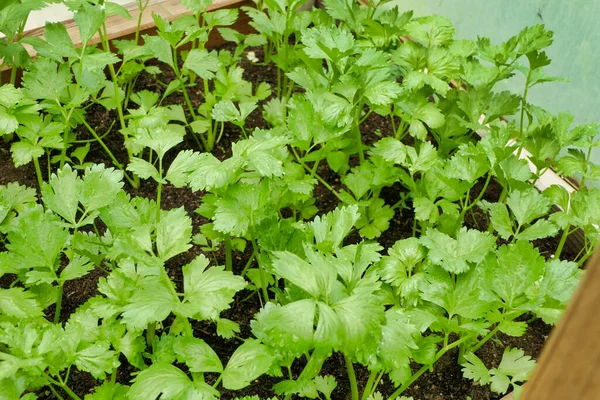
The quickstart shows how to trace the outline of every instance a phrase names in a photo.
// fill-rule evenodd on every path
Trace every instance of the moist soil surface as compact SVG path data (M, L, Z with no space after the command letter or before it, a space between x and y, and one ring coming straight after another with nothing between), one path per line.
M502 396L491 393L488 387L482 387L463 377L455 349L449 352L436 363L433 370L422 375L403 395L412 396L417 400L471 399L476 400L500 399ZM488 368L497 367L505 347L520 348L528 355L537 358L552 328L539 320L534 320L522 337L516 338L499 334L476 352ZM87 112L87 121L101 136L110 130L104 140L119 161L126 166L127 157L122 138L118 131L118 119L115 111L109 112L99 105L92 105ZM97 281L106 274L98 268L82 278L67 283L64 290L62 322L88 299L98 294ZM244 290L238 293L230 308L222 313L222 317L238 322L241 329L238 338L252 337L249 323L262 306L256 292ZM193 221L194 234L198 232L201 225L208 221L193 211L200 205L202 193L193 193L188 189L164 185L161 208L166 209L184 207ZM0 186L14 181L36 189L37 181L32 163L15 169L10 154L10 143L0 142ZM241 343L240 339L224 339L217 336L214 323L203 322L194 324L195 335L203 339L217 352L224 364ZM389 227L377 241L385 248L391 247L395 241L413 236L413 211L399 208ZM343 355L335 353L331 356L323 367L321 375L335 375L338 385L332 396L336 400L350 399L350 388ZM390 119L372 113L362 126L363 143L369 145L386 136L393 136ZM244 390L234 391L223 390L221 398L225 400L246 395L257 395L264 400L276 395L271 388L280 379L264 375ZM261 82L268 82L274 87L277 81L275 66L252 64L244 58L240 63L245 70L244 78L256 85ZM164 70L157 76L141 75L135 85L135 91L148 90L163 93L166 84L173 79L172 71ZM86 373L72 369L68 384L76 394L82 397L93 392L93 388L102 383ZM168 261L166 269L177 285L182 285L181 267L203 252L195 245L187 252ZM212 153L221 160L231 155L231 143L242 138L240 128L226 124L222 139ZM336 197L320 184L315 187L316 204L321 214L333 210L338 204ZM476 207L466 217L467 227L485 230L488 223L486 214ZM156 185L150 181L144 181L138 190L126 184L124 189L132 195L155 199ZM98 143L92 142L86 161L112 166L111 162ZM137 371L122 356L117 378L120 383L129 384ZM187 149L198 150L197 141L189 133L183 142L166 155L166 167L179 151ZM390 205L397 203L404 189L398 184L382 191L381 197ZM559 236L535 243L544 257L550 257L557 246ZM317 172L336 189L343 187L338 178L323 162ZM254 111L246 122L246 130L268 127L260 112ZM238 274L244 267L251 254L247 248L245 252L234 252L233 267ZM501 191L500 184L491 183L483 198L489 201L497 201ZM396 388L385 376L377 388L385 397L392 394ZM355 367L360 389L366 384L369 374L366 368ZM183 95L176 93L166 98L163 104L184 104ZM205 256L222 266L225 260L224 253L220 250ZM202 103L201 95L192 89L189 94L195 107ZM295 379L302 370L305 360L297 360L292 370ZM48 389L37 392L40 399L57 399ZM77 130L77 140L85 140L92 137L80 126ZM15 277L8 275L0 278L0 287L8 287ZM566 249L562 258L572 259L577 255ZM474 199L483 185L479 184L471 192ZM40 162L43 171L47 171L47 162L42 158ZM51 306L47 311L48 318L52 319L54 310ZM359 240L356 234L348 238L349 243ZM253 49L261 60L262 49ZM214 381L215 377L207 373L207 382ZM351 165L358 161L351 158ZM225 46L225 50L233 48Z

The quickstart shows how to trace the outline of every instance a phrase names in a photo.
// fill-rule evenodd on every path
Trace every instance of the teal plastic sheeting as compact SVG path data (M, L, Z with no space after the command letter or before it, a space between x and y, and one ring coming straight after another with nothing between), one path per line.
M495 44L506 40L528 25L545 24L548 29L554 31L554 42L547 52L553 63L544 69L548 75L567 78L570 82L555 82L537 86L529 91L528 101L556 113L567 111L574 115L576 124L592 122L600 122L600 0L404 0L396 0L386 6L392 7L397 5L401 11L414 10L416 16L438 14L450 18L455 26L457 39L475 39L479 36L490 37ZM518 76L497 86L501 90L509 90L522 94L524 79ZM594 163L600 163L600 149L596 148L592 156Z
M455 25L457 38L466 39L475 39L478 35L490 37L496 43L506 40L526 26L543 23L549 29L555 31L554 42L547 53L553 64L545 69L549 75L567 78L571 82L563 83L550 83L536 87L529 92L529 100L553 112L568 111L575 115L577 123L600 121L600 27L598 18L600 14L600 1L596 0L412 0L397 0L390 4L399 6L402 11L413 9L416 16L439 14L450 18ZM523 81L515 79L504 86L517 92L521 92Z

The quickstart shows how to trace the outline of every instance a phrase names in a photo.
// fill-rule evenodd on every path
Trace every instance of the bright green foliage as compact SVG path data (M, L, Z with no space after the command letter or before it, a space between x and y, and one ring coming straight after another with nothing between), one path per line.
M223 373L223 384L226 388L233 389L239 389L248 386L250 382L266 372L270 369L275 357L271 350L267 347L254 340L248 340L239 347L238 347L230 359Z
M421 241L429 250L428 256L434 263L439 265L447 271L458 274L469 270L469 263L480 263L485 257L495 246L495 240L491 235L474 230L469 230L463 227L458 233L455 239L443 233L433 230L428 231Z
M463 374L467 377L475 380L481 384L491 384L491 390L497 393L504 394L508 391L510 384L516 389L518 383L526 380L535 366L535 361L528 356L524 355L523 350L506 348L499 366L488 371L487 368L475 354L471 353L465 355L466 362L463 366Z
M126 9L112 2L69 1L82 45L75 45L63 23L46 23L43 38L22 35L28 14L46 5L44 0L11 0L0 7L0 57L10 70L10 81L0 87L0 133L16 167L33 163L40 192L15 183L0 187L0 275L5 283L0 292L0 397L29 400L49 391L77 400L70 387L74 370L98 381L98 386L85 395L85 400L219 399L252 385L265 374L274 378L273 392L283 399L297 398L384 400L377 387L384 378L398 388L389 398L399 400L406 389L456 347L464 376L499 393L518 392L536 363L519 349L506 348L497 368L490 368L475 354L498 334L523 337L533 316L551 325L558 322L582 275L581 266L593 252L600 236L600 190L589 188L600 172L590 156L599 145L597 123L575 124L570 113L554 115L531 103L530 95L540 84L562 80L543 71L550 63L546 50L554 36L541 25L527 28L498 45L485 38L454 40L455 29L447 18L402 13L387 0L372 0L367 7L353 0L325 0L321 9L300 12L303 0L264 0L243 9L256 33L243 34L233 29L239 9L213 9L208 0L181 0L190 13L171 19L153 14L157 34L140 37L139 26L131 40L109 40L106 17L132 18ZM550 167L562 175L580 177L580 189L572 193L555 185L540 193L533 186ZM335 377L324 373L330 357L344 358L351 393L342 393ZM574 260L562 260L568 237L581 228L584 246ZM248 82L247 62L273 73L271 82ZM499 82L521 73L524 90L514 93L499 90ZM86 276L86 293L97 293L81 304L73 304L73 292ZM213 50L207 45L216 32L235 46ZM562 232L555 250L543 247L535 240L554 237ZM237 305L245 301L254 312L245 321ZM86 112L106 109L106 120L87 118ZM101 148L113 167L95 164ZM22 45L31 45L38 54L33 62ZM355 365L369 375L357 383ZM124 371L133 371L130 381L120 384ZM148 1L136 2L143 14ZM123 152L112 147L122 139Z

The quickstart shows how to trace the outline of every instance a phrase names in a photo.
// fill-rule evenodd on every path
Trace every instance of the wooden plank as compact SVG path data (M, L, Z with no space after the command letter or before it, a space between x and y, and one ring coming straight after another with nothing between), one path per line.
M151 2L143 13L140 27L141 31L145 31L155 26L152 14L154 13L170 21L184 14L192 14L182 4L180 0L163 0ZM137 20L139 16L139 11L135 2L131 2L124 6L130 13L133 19L127 19L117 15L111 16L106 19L107 29L109 39L121 38L128 35L135 33L137 26ZM238 7L248 1L244 0L216 0L208 7L208 11L224 8ZM63 22L75 46L78 47L82 45L79 35L79 30L74 20L71 19ZM43 37L44 26L29 31L24 34L25 37L35 36L39 37ZM100 40L97 34L87 43L91 45L99 43ZM35 55L35 50L29 48L30 55Z
M183 7L180 0L164 0L151 3L144 11L139 33L149 35L155 34L156 29L151 13L155 13L170 21L182 15L192 13ZM108 17L106 23L109 40L124 39L133 39L137 28L137 20L139 13L135 2L123 6L130 11L133 19L127 19L117 15ZM224 8L238 8L242 6L255 6L251 0L215 0L208 11ZM242 33L250 33L255 31L248 25L249 17L242 11L232 28ZM72 41L76 47L81 46L78 28L73 19L63 22ZM206 47L219 46L225 42L215 29L211 34ZM24 33L24 37L43 37L44 27L40 27ZM2 82L7 82L10 78L10 69L2 65ZM36 52L30 45L24 45L32 58L36 58ZM96 34L89 43L91 45L99 43L99 38ZM22 71L18 71L16 82L20 82Z
M563 317L553 331L544 347L536 369L525 387L521 400L600 400L600 321L597 308L600 303L600 252L596 252L587 265L587 271L575 294L567 308Z

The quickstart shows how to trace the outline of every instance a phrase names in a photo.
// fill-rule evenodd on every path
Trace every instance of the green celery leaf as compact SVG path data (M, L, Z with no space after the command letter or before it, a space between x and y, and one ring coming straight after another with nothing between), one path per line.
M159 258L164 262L178 254L185 252L191 247L192 222L190 218L183 207L177 209L173 209L166 211L161 209L161 216L160 221L157 225L156 234L156 244Z
M364 277L359 281L350 295L336 302L332 307L339 321L342 333L335 348L352 357L356 357L359 362L365 363L377 351L378 339L381 335L381 326L385 318L382 298L376 294L380 286L375 273Z
M97 379L105 379L107 373L111 373L121 364L118 360L118 354L110 349L110 342L102 340L96 342L90 346L78 351L75 355L75 364L79 370L91 373L92 376Z
M540 24L524 28L518 35L518 52L521 54L527 54L536 51L538 51L551 45L553 41L553 32L545 30L545 26Z
M96 164L86 169L83 179L83 188L81 202L87 212L93 211L112 204L123 185L123 172L112 168L106 168L101 164Z
M55 271L57 267L57 260L62 250L66 244L69 238L69 233L62 225L58 219L50 213L45 213L40 204L23 215L20 215L15 224L15 229L10 231L8 235L9 242L6 246L9 251L12 263L15 268L32 269L40 268L50 271ZM33 283L37 280L30 278L28 282Z
M22 83L26 92L31 98L38 99L49 99L55 101L59 100L63 93L72 82L72 76L67 63L59 64L41 56L32 65L28 71L24 73Z
M388 229L390 220L394 217L395 213L391 207L385 204L384 200L380 198L374 197L367 204L363 213L361 213L361 218L357 221L356 226L359 230L360 235L368 239L373 239L380 236L385 231Z
M36 295L30 291L26 291L21 288L15 287L7 289L0 289L0 313L5 316L14 317L21 319L42 317L43 315L42 309L36 300Z
M231 390L239 390L249 385L252 381L268 371L276 358L271 349L264 345L253 339L249 339L239 346L231 357L222 375L224 387Z
M490 221L494 228L503 239L507 240L514 234L513 229L512 222L506 206L504 203L490 203L486 201L482 201L481 205L483 209L488 211L490 216Z
M411 353L419 347L416 344L413 336L418 334L416 327L410 323L409 317L399 308L392 308L385 312L386 322L382 329L382 335L378 353L382 360L385 370L401 370L410 365Z
M407 33L414 38L418 42L428 47L442 46L450 44L454 37L454 28L451 22L448 18L437 15L435 15L414 19L406 25Z
M488 369L478 357L473 353L470 352L464 355L465 362L461 364L463 368L462 371L465 378L474 380L481 385L487 385L490 381L491 377Z
M243 165L243 160L239 158L229 158L222 162L209 153L201 153L196 162L194 170L189 177L189 183L190 187L193 191L204 190L210 190L223 187L233 182L237 176L238 170Z
M127 398L131 400L148 400L160 398L165 400L186 398L182 396L188 391L192 383L184 372L174 366L164 363L157 363L150 366L149 368L142 371L133 379L133 384L127 394Z
M354 38L350 31L333 26L321 26L303 30L301 40L305 47L303 50L310 58L322 58L336 63L342 57L349 55L353 52L354 44Z
M148 147L155 151L160 158L164 157L165 153L181 142L182 142L185 135L185 129L182 125L174 124L165 124L167 125L153 126L149 128L136 129L132 142L137 145L143 147ZM170 109L181 111L180 106Z
M387 105L393 103L398 96L401 92L400 86L396 82L390 81L386 81L382 82L379 82L375 84L367 86L365 90L364 95L373 105ZM443 115L442 118L443 121Z
M515 217L517 222L522 226L530 223L537 218L545 215L548 213L550 206L550 201L534 188L532 188L522 191L515 190L510 193L506 201L506 203Z
M130 387L109 381L105 381L102 385L94 387L94 393L85 395L85 400L128 400L127 394Z
M478 263L484 260L487 254L495 248L495 238L487 232L482 232L475 230L470 230L464 227L457 234L456 239L434 229L429 229L425 235L421 238L421 243L429 249L428 257L432 262L441 266L447 271L458 274L468 271L470 267L469 263Z
M228 319L222 318L217 319L217 334L223 338L228 339L235 337L235 334L240 332L239 324L235 322Z
M325 395L327 399L331 398L331 394L337 386L337 382L334 376L330 375L325 376L318 376L313 379L313 381L317 390Z
M255 320L251 321L252 333L263 343L273 348L279 349L280 352L297 358L314 347L313 335L316 305L315 299L303 299L281 306L271 303L267 303L263 309L255 316Z
M184 278L184 297L183 302L179 308L179 311L189 318L196 318L200 320L218 320L220 312L228 308L236 292L243 289L246 285L245 281L242 277L233 275L231 272L225 271L222 266L207 268L209 261L205 256L200 255L189 264L182 267Z
M148 51L151 54L155 57L160 61L165 63L172 68L174 67L173 60L172 51L171 46L167 40L161 36L155 35L154 36L144 35L144 46Z
M315 217L314 221L309 224L314 233L318 248L323 251L330 252L340 247L344 239L350 232L360 216L357 205L345 206L341 208L337 208L323 216L319 216Z
M11 145L11 151L14 163L16 167L19 167L27 164L33 160L34 158L38 158L45 154L45 150L41 146L23 141L19 142L16 142Z
M83 186L81 179L77 175L77 171L71 169L68 164L51 176L49 182L42 186L42 197L47 207L62 217L74 226L77 222L76 217L78 210L79 200Z
M202 340L194 337L179 337L176 342L174 348L175 353L179 362L185 363L189 368L190 372L194 373L205 372L213 372L220 373L224 370L222 364L218 356L212 348Z
M94 6L85 2L81 4L81 8L74 13L74 19L79 29L80 37L82 44L86 45L98 31L104 22L105 20L104 8L99 5Z
M375 143L373 150L371 149L370 153L382 157L384 160L396 163L397 164L404 164L406 160L407 156L406 146L396 139L392 138L384 138Z
M489 255L483 264L483 271L484 277L483 281L489 290L497 295L508 307L517 307L527 302L525 295L528 289L538 281L543 275L545 264L544 259L530 242L520 240L515 243L501 246L496 252Z
M428 198L424 197L418 197L414 199L413 204L415 214L415 218L420 221L428 221L432 223L437 223L439 216L439 211L437 205L432 201Z
M212 111L211 115L214 120L224 122L222 121L235 122L240 121L242 118L239 110L235 107L234 103L230 100L222 100L215 104Z
M530 356L526 356L522 350L516 349L506 348L499 366L496 368L490 370L491 378L491 391L502 394L507 393L510 384L526 381L529 376L535 367L535 360L532 360Z
M429 170L434 167L438 160L438 155L436 150L430 142L423 142L420 147L418 154L415 147L406 147L408 158L410 162L407 161L403 164L408 167L411 173L420 172L425 172Z
M321 289L312 265L291 252L285 251L274 252L273 263L273 271L279 276L289 281L295 285L301 288L314 298L318 298L320 294Z
M446 271L439 267L429 267L426 272L424 280L420 282L419 287L422 293L422 298L445 309L450 316L459 315L466 318L473 319L477 319L482 317L489 311L490 303L483 298L485 293L481 287L481 274L476 267L458 276L455 283L450 274Z
M214 78L216 72L220 66L220 62L215 51L209 52L203 49L193 49L188 54L183 67L184 69L188 69L194 72L202 79L207 80Z
M552 222L548 220L538 220L532 225L520 232L516 237L520 240L526 240L531 241L542 238L550 237L555 235L558 231L558 227Z
M52 22L46 22L44 29L44 36L45 40L36 37L26 38L25 37L24 42L32 45L39 55L49 58L57 62L62 62L64 57L75 59L79 58L78 52L75 48L64 24L60 22L50 23Z
M143 179L147 179L151 177L153 179L157 182L161 182L162 180L160 177L159 171L153 165L146 161L140 158L135 157L131 157L131 161L127 167L127 170L134 172L138 176Z
M168 283L157 277L149 277L144 279L139 287L128 300L128 304L123 307L123 322L127 325L128 329L135 330L139 330L143 329L151 322L163 321L175 309L179 306L179 299L171 290Z
M407 238L409 239L400 240L394 243L392 247L388 249L388 256L383 257L380 272L381 278L395 287L399 287L401 283L407 279L414 269L426 256L426 251L417 238Z
M77 279L85 275L94 268L94 264L86 257L75 255L73 259L69 263L60 273L60 281L65 282L65 281Z
M505 320L500 322L499 327L499 331L507 335L515 337L519 337L523 335L527 328L527 322L523 321L517 321Z
M189 178L189 175L195 170L200 162L201 154L190 150L185 150L178 153L175 159L171 164L165 177L165 179L172 183L175 187L184 187Z
M307 92L306 96L315 110L317 117L321 118L324 123L337 128L342 128L350 126L353 122L352 113L354 109L350 101L343 97L327 91L319 90L312 92Z

